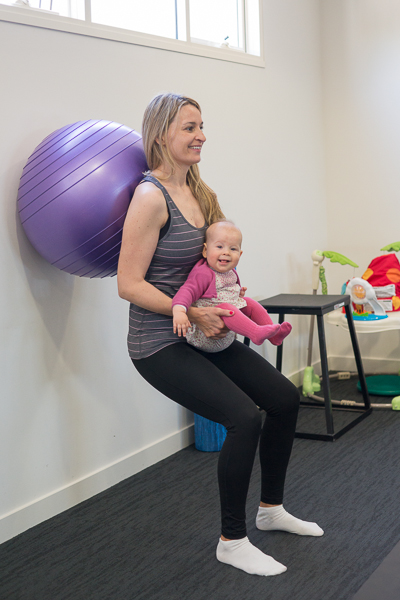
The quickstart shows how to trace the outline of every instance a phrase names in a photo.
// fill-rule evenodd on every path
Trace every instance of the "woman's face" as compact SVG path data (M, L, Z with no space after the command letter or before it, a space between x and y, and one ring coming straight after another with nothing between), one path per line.
M206 140L203 130L203 123L200 111L192 105L188 104L182 107L168 129L167 138L167 142L170 153L175 163L180 166L189 167L200 162L202 146Z

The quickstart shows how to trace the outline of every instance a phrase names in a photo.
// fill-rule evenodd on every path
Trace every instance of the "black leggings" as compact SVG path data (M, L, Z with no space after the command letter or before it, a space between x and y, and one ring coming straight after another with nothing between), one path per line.
M284 482L293 442L299 404L299 394L296 387L256 352L236 340L231 346L221 352L211 353L203 352L186 343L175 343L146 358L132 361L139 373L155 388L179 404L205 418L223 424L227 430L227 436L220 453L218 471L222 519L222 535L229 539L240 539L246 536L246 521L245 506L257 445L260 438L260 458L262 475L261 500L269 504L282 504ZM262 429L261 415L257 405L266 411L266 419Z

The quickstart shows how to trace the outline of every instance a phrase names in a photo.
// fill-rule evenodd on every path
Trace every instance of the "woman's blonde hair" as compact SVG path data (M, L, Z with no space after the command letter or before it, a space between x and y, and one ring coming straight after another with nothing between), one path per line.
M145 154L150 171L157 169L163 164L169 164L173 173L176 165L172 157L167 144L162 144L157 141L166 140L168 129L182 107L189 104L201 111L199 104L191 98L171 93L164 93L153 98L145 110L142 125L142 135ZM198 164L190 166L187 175L187 183L193 195L198 202L208 225L224 217L218 202L215 192L201 179Z

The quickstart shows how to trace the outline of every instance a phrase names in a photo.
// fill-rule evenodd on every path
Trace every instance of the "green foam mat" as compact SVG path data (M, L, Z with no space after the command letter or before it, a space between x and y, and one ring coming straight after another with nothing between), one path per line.
M369 394L373 395L384 396L395 396L400 395L400 375L374 375L372 376L366 377L366 382ZM358 391L361 391L361 386L358 380L357 387Z

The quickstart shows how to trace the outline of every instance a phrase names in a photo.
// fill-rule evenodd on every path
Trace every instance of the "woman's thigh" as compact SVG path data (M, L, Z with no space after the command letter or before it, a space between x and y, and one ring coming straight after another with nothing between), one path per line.
M211 361L209 357L226 352L214 353L204 353L185 343L177 343L164 348L153 355L144 359L132 361L139 373L155 388L169 398L201 416L224 425L228 430L248 421L252 422L253 426L258 426L260 419L259 412L253 399L226 373Z
M293 410L297 411L299 404L299 393L296 387L272 365L259 354L241 342L236 341L225 350L217 353L208 353L207 359L211 362L260 407L272 416L279 413Z

